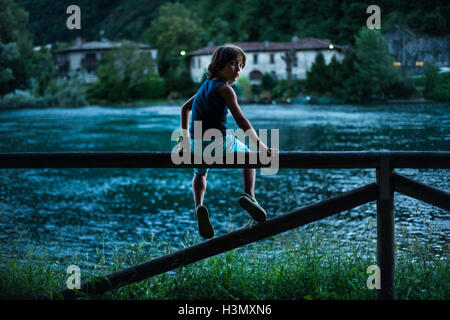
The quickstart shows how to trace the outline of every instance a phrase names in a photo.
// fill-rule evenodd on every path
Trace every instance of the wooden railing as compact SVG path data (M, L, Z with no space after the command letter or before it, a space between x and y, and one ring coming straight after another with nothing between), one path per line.
M379 299L395 299L394 276L394 191L420 200L450 212L450 193L407 178L394 172L394 168L421 168L450 169L450 152L397 152L381 151L379 152L280 152L279 157L279 168L376 168L376 182L366 185L312 205L289 212L255 225L228 233L135 266L130 267L83 284L79 291L66 289L61 291L62 297L66 299L76 298L79 292L90 294L100 294L195 262L298 227L373 201L377 201L377 262L381 275L381 288L378 293ZM190 164L175 165L171 160L171 153L143 152L89 152L85 153L70 152L66 153L0 153L0 168L176 168L209 167L220 168L267 167L271 165L262 165L258 160L256 164L249 164L249 156L245 155L245 164L226 164L225 158L222 164L207 165L205 161L201 164L194 164L192 156Z

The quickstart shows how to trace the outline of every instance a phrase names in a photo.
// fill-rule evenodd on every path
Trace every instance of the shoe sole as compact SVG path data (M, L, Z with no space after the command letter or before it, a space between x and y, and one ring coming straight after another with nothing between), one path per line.
M252 218L258 222L264 222L266 219L266 214L262 208L258 205L245 196L241 196L238 201L241 207L249 213Z
M207 208L204 206L202 206L197 209L196 214L199 232L201 236L208 239L213 237L214 235L214 230L212 226L209 218L209 214Z

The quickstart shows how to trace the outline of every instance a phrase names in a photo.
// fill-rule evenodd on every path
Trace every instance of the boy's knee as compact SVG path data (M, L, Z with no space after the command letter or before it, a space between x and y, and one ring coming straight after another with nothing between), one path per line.
M207 174L208 173L194 173L194 178L197 177L201 177L204 178L202 177L206 178Z
M203 173L201 174L195 173L193 178L193 182L199 181L204 182L206 183L207 173Z

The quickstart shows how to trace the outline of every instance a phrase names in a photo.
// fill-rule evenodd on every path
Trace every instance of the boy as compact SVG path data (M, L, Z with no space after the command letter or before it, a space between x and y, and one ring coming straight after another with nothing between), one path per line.
M208 78L202 85L196 94L187 101L181 108L181 125L183 133L180 148L187 149L188 140L193 151L196 145L195 140L201 140L204 132L213 128L221 131L223 138L223 151L228 152L248 152L247 146L226 132L227 128L227 114L229 109L239 128L248 134L250 140L259 147L261 152L266 152L269 156L277 150L267 147L258 137L252 126L242 112L237 100L236 94L229 84L235 81L239 78L241 71L245 65L246 57L241 48L233 45L225 45L217 48L208 67L210 74ZM196 216L200 235L205 238L210 238L214 236L214 230L210 222L208 209L202 204L207 185L206 181L208 169L194 168L194 174L192 185ZM257 221L262 223L266 218L266 212L256 201L254 192L256 175L256 170L252 168L242 168L242 174L244 185L244 192L238 200L239 204ZM202 121L202 136L194 137L194 121ZM210 142L202 141L200 145L205 146ZM188 121L191 110L192 114L189 126ZM193 152L201 152L200 149Z

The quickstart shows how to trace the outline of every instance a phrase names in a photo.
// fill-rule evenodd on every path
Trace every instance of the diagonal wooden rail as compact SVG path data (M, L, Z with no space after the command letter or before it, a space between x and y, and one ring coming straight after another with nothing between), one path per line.
M138 265L127 268L98 279L93 283L86 283L80 291L91 294L98 294L132 283L137 282L170 270L219 254L298 227L324 218L345 210L376 200L377 189L375 183L373 183L318 203L286 214L280 215L270 220L211 239L198 244L146 262ZM61 292L64 298L76 298L76 291L67 289Z
M393 172L395 168L423 168L446 169L450 168L450 152L423 152L381 151L379 152L283 152L279 154L279 168L376 168L377 182L341 194L318 203L283 214L267 221L208 240L201 243L117 272L96 279L83 285L80 291L64 289L60 294L64 299L74 299L82 292L90 294L98 294L146 279L150 277L221 253L301 226L372 201L377 201L377 262L381 272L381 288L379 292L379 299L395 299L394 275L394 191L407 195L448 211L450 210L450 193L415 181ZM68 152L66 153L0 153L0 168L16 169L21 168L174 168L211 167L218 168L267 167L259 162L250 165L248 155L245 155L245 164L227 164L224 157L223 164L208 165L204 159L202 164L194 164L194 158L187 164L176 165L172 162L170 153L140 152L92 152L84 153Z

